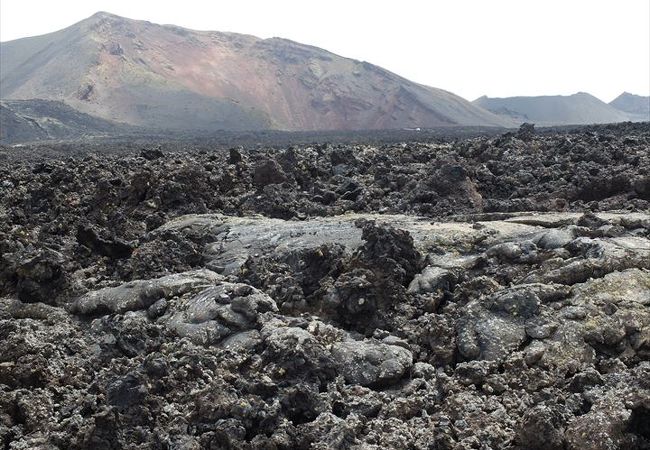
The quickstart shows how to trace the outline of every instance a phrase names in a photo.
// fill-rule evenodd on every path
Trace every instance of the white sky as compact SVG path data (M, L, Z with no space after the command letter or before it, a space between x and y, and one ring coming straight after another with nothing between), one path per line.
M589 92L605 101L610 101L623 91L644 95L650 95L650 0L403 0L399 1L363 0L292 0L184 0L180 1L152 0L0 0L0 42L41 34L64 28L101 10L127 17L159 23L169 23L193 29L229 31L251 34L264 38L278 36L317 46L341 55L377 64L414 81L448 90L471 100L483 94L492 96L571 94L580 91Z

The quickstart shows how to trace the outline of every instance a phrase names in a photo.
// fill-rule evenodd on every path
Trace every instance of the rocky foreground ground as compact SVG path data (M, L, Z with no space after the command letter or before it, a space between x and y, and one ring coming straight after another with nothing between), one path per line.
M5 449L507 449L650 449L650 131L646 123L537 134L528 129L495 137L376 145L322 144L263 150L175 149L149 147L133 152L106 147L66 153L28 147L0 149L0 448Z

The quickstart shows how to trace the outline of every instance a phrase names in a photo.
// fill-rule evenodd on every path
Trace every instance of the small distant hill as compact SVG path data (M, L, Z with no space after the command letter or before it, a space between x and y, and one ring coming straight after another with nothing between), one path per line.
M650 96L641 96L625 92L609 103L609 105L628 114L636 121L650 121Z
M130 131L130 127L108 121L82 113L59 101L53 101L33 99L34 100L0 100L0 142L6 144L44 140L61 139L74 139L82 137L101 136L118 133L122 134Z
M623 122L633 120L629 114L603 102L597 98L587 93L580 92L569 96L529 96L498 98L491 98L484 96L477 99L472 103L496 114L512 119L518 123L529 122L544 126L563 125L573 125Z

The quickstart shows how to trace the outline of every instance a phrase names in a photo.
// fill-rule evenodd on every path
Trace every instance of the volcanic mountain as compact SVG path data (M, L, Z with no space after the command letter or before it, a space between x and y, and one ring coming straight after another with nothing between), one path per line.
M650 96L642 96L636 95L626 92L624 92L608 104L619 110L625 112L640 121L650 121Z
M492 114L449 92L415 83L372 64L342 57L321 49L280 38L262 39L248 35L207 31L194 31L178 27L128 19L101 12L67 28L50 34L0 43L0 92L2 98L15 100L38 99L61 101L81 112L103 119L142 127L172 130L263 129L301 130L350 129L383 129L464 125L502 126L511 124L510 120Z
M539 125L549 126L556 125L574 125L585 124L614 123L635 120L629 114L603 102L597 98L587 93L580 92L569 96L529 96L498 98L480 97L473 102L475 105L507 118L514 120L518 123L533 122Z

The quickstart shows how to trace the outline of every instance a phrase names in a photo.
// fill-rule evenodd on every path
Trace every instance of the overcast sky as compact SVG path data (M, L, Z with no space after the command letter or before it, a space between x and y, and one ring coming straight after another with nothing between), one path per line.
M449 90L470 100L485 94L492 97L523 95L571 94L580 91L589 92L608 102L623 91L644 95L650 95L650 0L504 0L384 1L324 0L320 1L278 0L190 0L174 1L98 0L71 1L57 0L0 0L0 42L47 33L66 27L101 10L131 18L174 24L192 29L230 31L251 34L264 38L278 36L317 46L341 55L377 64L417 82Z

